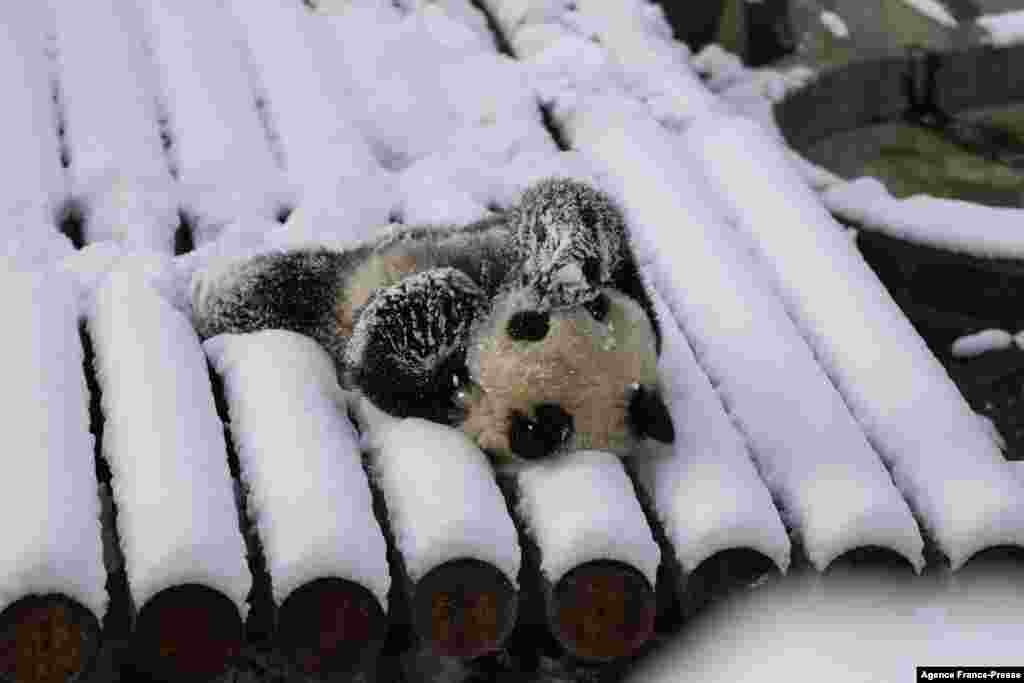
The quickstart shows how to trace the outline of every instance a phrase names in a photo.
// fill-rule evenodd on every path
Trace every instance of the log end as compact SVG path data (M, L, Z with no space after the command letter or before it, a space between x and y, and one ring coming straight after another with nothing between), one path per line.
M499 649L515 624L518 594L514 586L500 570L491 564L472 558L461 558L446 562L429 571L415 586L412 607L414 627L421 637L429 643L436 654L464 658L476 657Z
M277 634L279 648L298 670L309 676L324 677L357 672L376 656L385 638L387 627L384 611L375 596L365 587L349 580L333 577L317 578L301 586L289 594L280 607Z
M164 589L146 602L139 612L131 639L132 663L138 676L155 681L209 681L224 673L230 660L240 653L243 641L243 625L235 604L221 592L199 584L184 584Z
M554 586L548 608L548 617L553 633L562 645L576 658L595 661L608 661L633 654L652 636L657 605L655 591L645 577L635 568L622 562L610 560L595 560L578 566L567 573Z
M747 547L737 547L720 551L706 559L687 577L680 593L680 600L687 618L691 617L716 600L724 597L734 590L756 584L760 579L778 571L773 561L761 552Z
M65 596L57 594L27 596L13 603L0 613L0 680L4 683L68 683L81 680L90 671L100 648L100 626L98 620L87 608Z

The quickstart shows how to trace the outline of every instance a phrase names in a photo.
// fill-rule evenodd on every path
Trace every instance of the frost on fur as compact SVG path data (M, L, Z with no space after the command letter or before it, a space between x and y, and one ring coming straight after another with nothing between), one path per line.
M446 423L453 421L455 406L452 402L456 389L468 381L465 371L466 342L471 327L479 312L487 308L487 298L483 290L462 271L443 266L408 277L396 284L376 291L362 308L346 353L346 366L349 370L348 382L357 386L380 408L394 415L405 417L415 416Z
M193 283L195 325L203 339L222 333L242 333L270 329L284 329L308 335L320 342L336 361L341 359L345 343L335 332L334 315L336 298L342 289L341 277L351 264L361 258L365 250L361 248L347 252L336 252L323 249L261 254L241 263L233 264L226 269L204 273L199 281Z
M527 190L512 217L516 238L523 255L523 272L544 308L556 308L580 304L596 295L598 288L611 281L622 262L628 248L625 225L622 214L606 195L579 181L552 179L541 182Z

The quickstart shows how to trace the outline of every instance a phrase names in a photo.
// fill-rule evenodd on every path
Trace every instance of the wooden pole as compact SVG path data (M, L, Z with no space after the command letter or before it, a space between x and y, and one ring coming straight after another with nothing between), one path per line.
M0 613L0 680L4 683L68 683L81 680L94 664L100 645L100 628L97 618L82 605L61 594L27 596L14 602Z
M497 650L513 628L516 619L518 595L513 585L501 571L491 564L474 558L461 558L448 561L432 569L413 586L411 599L413 624L418 634L429 643L436 654L455 657L472 658Z
M224 673L230 660L240 652L243 641L243 625L236 606L228 597L216 590L199 584L182 584L165 589L146 602L139 612L131 639L132 666L135 674L149 680L169 683L209 681Z
M647 580L636 568L619 561L600 559L581 564L565 574L547 593L548 620L554 635L571 654L581 659L596 661L608 661L632 655L652 636L656 611L656 598L654 589Z
M280 607L277 634L278 647L285 656L303 674L323 679L366 670L380 652L387 630L386 616L376 597L365 587L349 580L333 577L325 577L308 582L290 593Z

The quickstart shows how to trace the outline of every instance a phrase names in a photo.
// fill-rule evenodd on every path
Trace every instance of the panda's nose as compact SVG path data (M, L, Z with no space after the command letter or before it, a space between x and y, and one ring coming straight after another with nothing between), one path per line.
M556 404L542 404L535 409L536 418L532 419L521 412L514 412L511 419L509 439L512 452L525 460L537 460L551 455L567 442L572 437L574 430L573 417Z

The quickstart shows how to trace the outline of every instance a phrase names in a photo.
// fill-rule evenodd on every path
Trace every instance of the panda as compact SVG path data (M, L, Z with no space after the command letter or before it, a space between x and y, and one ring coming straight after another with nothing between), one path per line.
M623 215L607 195L579 181L552 177L527 188L516 207L466 226L417 226L402 228L350 249L301 248L260 254L236 264L196 272L191 285L194 323L201 337L278 328L306 334L320 343L334 360L342 385L359 391L379 409L396 417L418 417L460 428L497 462L535 461L584 448L626 455L645 437L671 443L675 431L659 390L656 364L661 342L659 324L632 255Z

